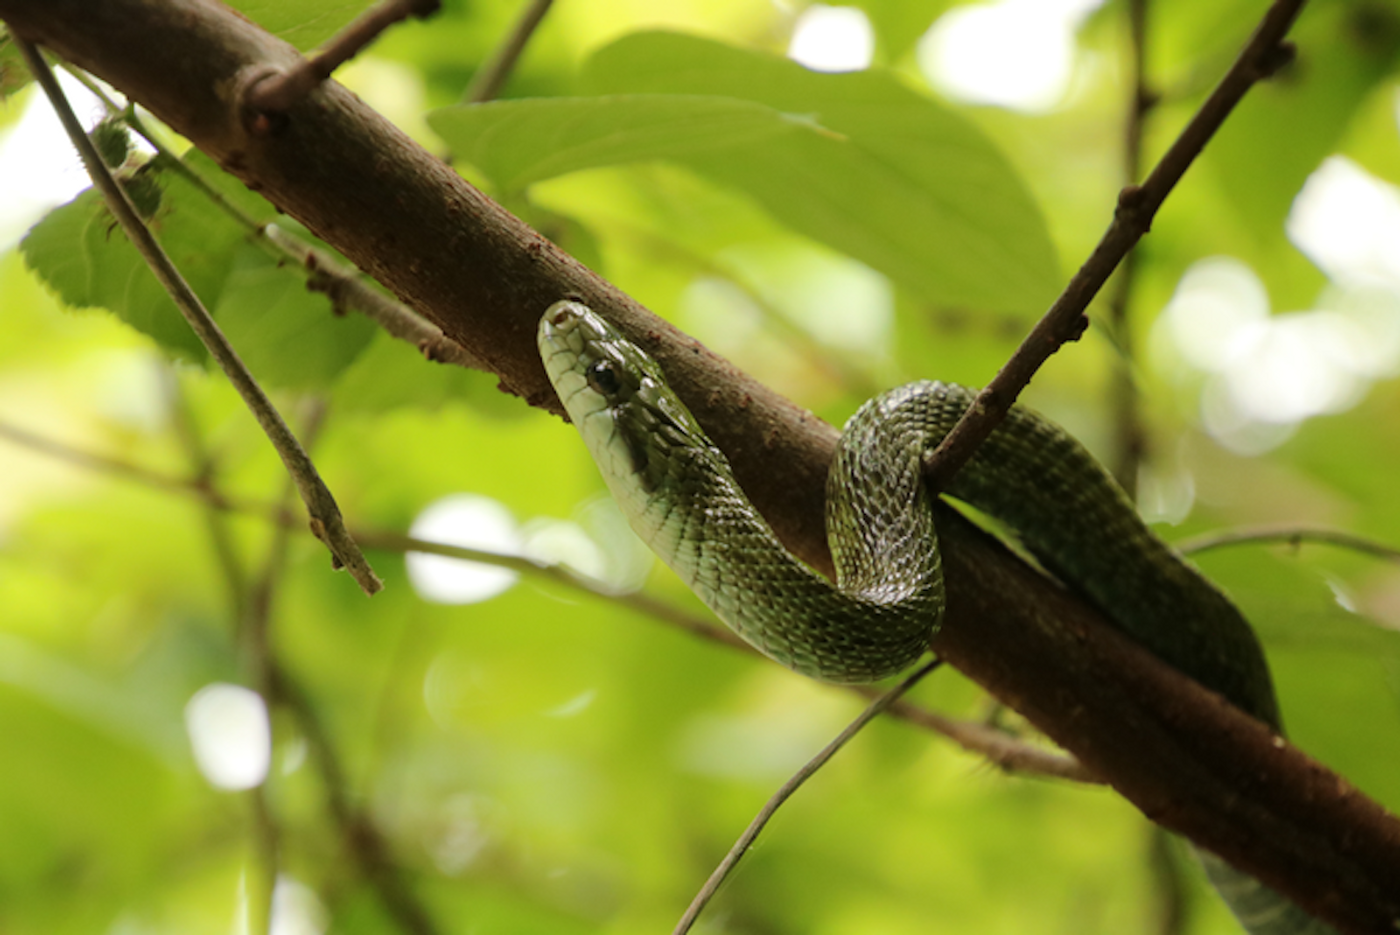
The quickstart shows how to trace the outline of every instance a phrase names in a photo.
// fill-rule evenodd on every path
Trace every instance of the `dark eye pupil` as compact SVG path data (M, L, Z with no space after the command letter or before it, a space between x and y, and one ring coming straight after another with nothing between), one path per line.
M586 373L587 382L594 390L605 396L612 396L618 391L620 386L618 378L611 363L607 361L597 361L588 366Z

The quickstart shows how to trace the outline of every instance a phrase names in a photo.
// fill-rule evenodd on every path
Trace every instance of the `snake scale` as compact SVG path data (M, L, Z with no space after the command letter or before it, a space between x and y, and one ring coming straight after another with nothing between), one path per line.
M577 301L560 301L544 312L537 341L553 386L632 528L726 624L766 655L801 674L831 682L872 682L903 670L924 653L944 611L943 579L930 499L922 480L922 461L965 411L974 394L961 386L924 381L893 389L864 404L845 426L828 478L826 526L838 578L835 585L789 553L741 491L725 458L667 384L660 366L601 317ZM1058 425L1016 406L954 480L947 492L1008 525L1041 563L1141 645L1277 730L1282 725L1264 655L1253 631L1232 602L1143 524L1131 501L1088 451ZM1249 877L1205 853L1201 855L1212 880L1251 935L1324 935L1335 931Z

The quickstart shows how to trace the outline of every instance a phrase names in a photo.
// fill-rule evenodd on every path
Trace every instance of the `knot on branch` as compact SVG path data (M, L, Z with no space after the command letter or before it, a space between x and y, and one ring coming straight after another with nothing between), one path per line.
M248 66L241 70L234 86L233 104L245 132L254 137L267 138L277 135L284 130L288 123L286 112L289 105L287 71L265 62Z

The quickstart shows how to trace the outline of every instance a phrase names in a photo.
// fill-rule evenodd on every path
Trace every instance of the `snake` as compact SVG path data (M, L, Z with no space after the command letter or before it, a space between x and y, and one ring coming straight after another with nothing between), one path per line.
M555 392L632 529L725 624L767 657L805 676L834 683L870 683L900 673L925 653L941 621L946 599L931 495L923 479L923 462L968 409L976 393L956 384L922 380L886 391L863 404L844 426L827 478L825 524L836 575L834 583L789 552L745 495L725 457L668 383L658 362L584 303L569 298L552 304L540 318L537 347ZM1017 404L943 491L1002 522L1050 574L1090 603L1132 640L1280 733L1283 725L1262 646L1248 622L1227 596L1145 525L1131 499L1085 447L1059 425ZM1264 885L1202 850L1207 875L1250 935L1336 935L1334 930Z

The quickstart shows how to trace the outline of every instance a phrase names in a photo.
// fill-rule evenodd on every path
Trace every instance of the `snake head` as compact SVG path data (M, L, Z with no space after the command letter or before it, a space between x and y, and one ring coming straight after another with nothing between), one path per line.
M719 455L687 408L671 390L659 365L600 315L580 303L568 300L553 303L541 318L538 340L542 358L559 398L589 448L616 497L649 497L674 474L675 462L699 452L707 456Z

